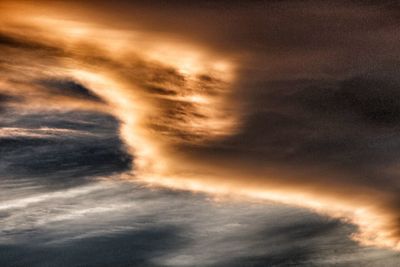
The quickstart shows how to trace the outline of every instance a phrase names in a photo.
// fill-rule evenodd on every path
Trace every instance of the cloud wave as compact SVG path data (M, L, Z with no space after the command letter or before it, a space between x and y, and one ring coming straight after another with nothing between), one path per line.
M127 25L106 27L101 24L111 20L94 11L90 12L82 6L83 13L95 19L89 22L61 12L64 4L54 5L45 2L37 7L22 3L2 3L0 45L0 94L0 105L25 111L40 110L85 110L109 113L120 120L120 134L134 158L133 178L147 183L183 189L266 199L308 207L336 217L346 218L360 226L360 232L355 238L363 243L400 249L400 229L398 152L399 140L397 136L400 104L397 100L399 87L398 72L394 67L398 53L398 17L388 8L357 4L333 5L286 2L260 8L268 13L274 10L278 12L267 19L256 4L243 7L235 6L221 17L240 14L242 28L230 20L209 33L209 27L221 19L214 13L219 7L204 7L199 13L199 18L210 17L208 25L197 25L189 14L173 20L167 8L156 28L164 29L164 20L174 31L158 34L149 30L151 19L143 19L141 27ZM180 19L193 26L206 41L201 42L190 34L185 38ZM161 15L159 11L144 5L139 7L153 16ZM191 7L177 7L175 11L189 11ZM251 35L248 30L259 24Z

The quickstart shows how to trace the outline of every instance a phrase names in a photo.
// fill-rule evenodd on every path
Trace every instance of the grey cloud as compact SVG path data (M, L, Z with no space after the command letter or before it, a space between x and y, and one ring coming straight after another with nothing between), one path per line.
M151 262L152 258L166 253L173 248L177 247L178 235L173 227L160 228L151 228L141 231L124 232L113 236L98 236L89 238L70 244L60 246L48 247L35 247L28 245L0 245L0 264L7 265L12 261L14 266L60 266L118 266L160 266Z
M356 266L361 262L367 266L373 266L377 262L384 263L388 266L396 266L397 254L358 246L355 242L349 240L348 235L354 231L354 227L335 220L331 220L300 209L265 203L212 202L203 195L195 195L183 192L144 188L133 182L115 180L112 184L100 181L84 186L50 192L35 191L14 199L13 206L1 205L2 213L2 223L0 259L3 263L15 262L15 266L23 266L29 263L34 266L61 264L67 266L83 265L88 266L128 266L137 264L143 266L192 266L200 263L204 266L315 266ZM40 199L44 193L47 198ZM20 186L18 190L27 190Z
M0 153L2 160L0 168L2 173L7 173L8 178L21 179L28 177L37 177L37 183L51 187L64 187L70 184L75 185L85 181L88 177L122 172L130 169L132 160L125 150L124 146L117 136L118 123L112 116L95 113L77 113L41 114L19 115L14 114L12 122L2 123L4 129L11 126L33 131L37 129L62 129L66 132L61 131L58 136L50 135L39 138L28 136L18 136L0 137L1 148ZM68 129L82 132L74 137L74 132L70 133Z

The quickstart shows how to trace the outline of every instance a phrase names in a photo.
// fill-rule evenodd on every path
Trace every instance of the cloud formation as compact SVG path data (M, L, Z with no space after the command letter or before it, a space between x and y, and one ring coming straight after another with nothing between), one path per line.
M344 4L290 1L266 3L258 2L246 4L234 3L227 8L224 2L213 3L207 2L199 6L175 2L161 11L159 3L141 5L122 2L117 8L99 0L97 9L91 11L86 4L66 3L53 4L45 1L36 7L28 3L4 3L1 22L0 94L21 99L7 105L24 110L85 110L109 113L119 119L121 136L134 159L133 177L143 182L177 188L267 199L308 207L333 216L346 218L360 227L359 235L354 237L363 243L399 249L400 227L398 163L399 77L397 66L399 60L398 7L390 2L362 4L354 0ZM128 16L134 17L128 23L123 19ZM130 11L117 13L119 7ZM66 8L71 12L60 12Z

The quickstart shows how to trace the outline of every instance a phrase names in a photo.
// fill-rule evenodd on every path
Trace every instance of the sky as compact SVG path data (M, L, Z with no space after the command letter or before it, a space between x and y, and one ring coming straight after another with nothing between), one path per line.
M400 138L398 134L400 118L400 5L396 1L123 1L0 1L0 191L0 266L377 266L398 266L400 262Z

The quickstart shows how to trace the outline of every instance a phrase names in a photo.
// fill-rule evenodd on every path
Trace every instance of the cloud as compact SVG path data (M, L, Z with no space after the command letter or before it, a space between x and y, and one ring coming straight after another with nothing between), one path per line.
M356 227L342 221L321 216L304 209L263 201L253 201L249 199L203 194L157 187L147 187L139 180L127 174L126 169L133 167L118 137L118 121L111 116L94 112L59 112L49 111L27 114L20 109L8 112L7 119L2 118L1 124L7 127L12 125L27 132L42 133L40 137L32 138L16 135L4 139L0 151L2 160L0 164L9 163L15 168L1 168L0 194L0 264L9 265L11 261L15 266L41 266L45 264L99 266L124 266L128 265L163 266L192 266L198 264L205 266L263 266L267 264L278 266L293 264L297 266L344 265L348 266L385 264L389 266L397 266L398 254L388 251L366 248L349 239ZM120 157L126 158L122 163Z
M179 238L174 228L162 228L148 229L144 231L139 231L125 232L121 235L117 235L109 237L94 237L79 241L78 246L70 245L66 245L59 247L36 247L26 246L4 245L0 246L3 251L7 252L0 261L7 265L11 261L15 263L15 266L23 266L27 264L34 266L42 266L44 257L47 263L58 265L70 265L83 264L86 266L107 266L111 265L118 266L122 266L128 264L147 266L160 266L150 262L152 258L169 250L177 245L174 241ZM115 251L118 251L118 257L116 257ZM92 255L98 255L95 259Z
M360 227L359 240L365 244L399 248L398 140L396 135L399 106L397 99L399 84L395 58L399 53L397 6L386 2L363 4L359 2L333 3L288 1L265 3L234 3L226 9L226 3L205 3L197 7L176 2L165 8L159 8L161 4L133 4L126 2L112 6L99 0L97 8L88 10L86 4L44 2L38 8L28 4L4 4L9 13L2 20L5 30L1 38L3 47L1 68L3 76L1 93L24 97L27 102L16 107L22 110L76 110L106 112L118 119L120 136L134 159L134 177L146 183L210 193L224 193L272 200L308 207L335 217L346 218ZM24 7L30 11L28 16L12 16L22 11ZM48 16L38 16L41 8L46 9ZM116 12L122 8L129 12ZM133 18L127 22L123 17Z
M11 179L15 181L23 181L27 176L36 177L36 185L50 188L75 186L86 183L94 176L109 175L130 169L132 158L127 154L124 146L115 134L117 123L114 118L106 115L91 112L83 113L78 112L62 113L53 113L52 114L42 113L19 114L21 113L8 114L13 119L8 122L3 122L0 132L0 140L1 148L0 153L2 160L0 171L8 176L3 178Z
M82 85L77 82L69 80L43 80L45 81L40 81L38 82L46 88L48 88L48 94L53 94L51 93L68 96L80 99L86 99L92 101L99 102L103 102L102 99L97 96L91 91L86 88Z

